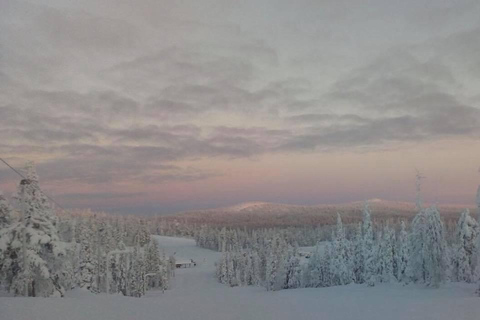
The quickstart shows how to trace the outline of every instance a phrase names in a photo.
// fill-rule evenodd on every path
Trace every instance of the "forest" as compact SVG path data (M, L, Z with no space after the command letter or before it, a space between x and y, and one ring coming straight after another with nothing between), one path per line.
M14 199L17 210L0 194L0 282L6 290L17 296L63 296L66 290L84 288L94 293L119 293L126 296L142 297L150 289L166 291L175 272L175 257L160 249L157 242L150 239L152 235L175 236L195 239L197 246L221 252L221 258L216 264L216 276L218 281L229 286L260 286L270 290L340 286L353 283L373 286L377 283L420 283L430 287L437 287L446 282L476 283L480 277L480 229L477 221L466 208L455 223L444 224L437 206L424 207L421 191L421 179L417 176L417 192L416 207L418 212L411 221L392 219L373 220L369 203L365 201L360 222L344 224L338 212L335 224L322 224L306 227L247 228L219 227L215 224L193 224L174 217L156 217L116 216L84 210L62 211L56 210L41 189L34 164L30 162L25 166L26 177L20 181ZM314 247L306 260L302 247ZM480 207L480 192L477 201Z

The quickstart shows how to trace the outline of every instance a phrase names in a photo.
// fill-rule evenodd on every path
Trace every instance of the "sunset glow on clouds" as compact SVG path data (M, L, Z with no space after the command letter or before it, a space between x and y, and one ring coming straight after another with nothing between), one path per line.
M431 202L472 204L480 176L477 172L480 162L480 6L477 1L370 1L367 7L356 1L187 1L31 1L5 0L0 6L0 155L18 168L28 159L36 160L43 187L66 207L87 207L118 212L161 213L226 205L253 200L307 204L334 203L375 198L413 200L415 167L425 174L425 199ZM13 192L18 178L6 168L0 169L0 189Z

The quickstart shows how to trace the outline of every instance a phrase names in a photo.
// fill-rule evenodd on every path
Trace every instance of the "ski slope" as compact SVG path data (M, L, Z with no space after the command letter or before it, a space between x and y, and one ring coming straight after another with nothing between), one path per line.
M475 286L466 284L447 284L438 290L415 286L389 285L381 285L371 288L361 285L314 289L285 290L276 292L267 292L264 288L248 287L229 288L217 282L214 276L214 264L219 257L219 253L196 247L193 240L188 239L154 236L162 248L170 254L174 254L178 260L194 260L199 264L192 268L178 269L172 284L172 289L164 293L157 291L150 291L145 297L136 298L102 294L96 295L80 290L70 291L65 298L36 298L4 297L0 298L0 320L8 320L160 320L208 320L251 319L274 320L293 319L297 320L310 319L334 320L363 319L374 320L387 319L478 320L480 313L480 298L474 295Z

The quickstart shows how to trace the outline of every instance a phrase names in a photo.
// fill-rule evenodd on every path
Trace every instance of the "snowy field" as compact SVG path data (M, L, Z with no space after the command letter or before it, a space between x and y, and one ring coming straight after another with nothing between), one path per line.
M386 319L480 320L480 298L474 295L475 286L466 284L447 284L437 290L414 286L390 285L379 285L373 288L360 285L314 289L302 289L267 292L264 288L244 287L230 288L217 282L214 276L214 264L219 257L219 253L196 247L193 240L186 239L156 236L157 242L170 254L174 254L178 260L195 260L198 264L193 268L178 269L172 284L172 289L164 293L157 291L151 291L143 298L124 297L119 295L93 294L80 290L69 291L66 298L40 298L0 297L0 320L127 320L187 320L191 319L206 320L250 319L274 320L291 319L299 320L306 319L371 320Z

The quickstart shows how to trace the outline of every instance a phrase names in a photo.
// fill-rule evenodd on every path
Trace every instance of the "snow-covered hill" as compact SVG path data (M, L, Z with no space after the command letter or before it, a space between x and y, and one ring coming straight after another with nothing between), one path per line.
M193 223L203 223L232 226L291 226L321 224L329 224L335 222L336 212L342 213L342 219L347 223L359 221L364 203L363 201L349 203L333 205L318 205L310 206L283 204L264 202L247 202L227 207L203 210L197 210L179 213L174 216L174 218L181 218ZM413 203L394 201L390 201L379 199L371 199L368 202L373 214L373 218L377 220L400 219L410 220L416 213L415 205ZM456 220L459 216L464 207L456 205L440 205L439 208L442 215L447 222ZM476 210L473 206L471 210Z

